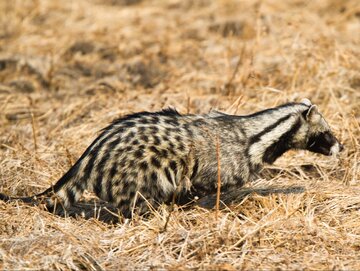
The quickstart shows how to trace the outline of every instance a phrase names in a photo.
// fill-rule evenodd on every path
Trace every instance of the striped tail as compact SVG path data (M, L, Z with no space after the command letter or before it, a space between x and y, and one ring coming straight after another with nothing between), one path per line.
M28 197L13 197L5 195L0 193L0 200L8 202L17 200L25 203L37 205L44 202L48 208L52 208L56 203L56 199L60 199L61 203L59 203L65 207L70 207L73 203L77 202L83 193L88 187L90 177L91 168L87 168L92 164L88 162L87 156L91 153L94 146L96 145L101 145L103 141L108 138L101 138L108 133L105 131L96 139L93 142L86 150L73 166L57 181L55 185L36 195ZM94 153L91 156L92 161L96 159L96 156ZM103 140L98 144L99 138ZM82 174L83 171L86 174Z
M13 197L0 193L0 200L5 202L20 201L28 204L37 205L41 202L40 198L41 199L45 197L50 195L53 190L51 187L43 192L32 196L26 197Z
M81 158L73 167L72 167L59 179L55 185L50 187L44 191L38 194L32 196L26 197L14 197L10 196L0 193L0 200L7 202L20 201L32 205L38 205L41 203L45 203L47 207L51 209L56 203L56 199L60 199L61 203L64 207L69 207L80 198L82 194L86 187L86 184L80 184L78 179L78 169L81 163Z

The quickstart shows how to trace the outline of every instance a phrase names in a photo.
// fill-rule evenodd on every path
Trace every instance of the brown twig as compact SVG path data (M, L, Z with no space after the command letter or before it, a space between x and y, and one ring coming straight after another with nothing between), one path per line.
M232 84L239 70L240 66L243 62L243 60L245 53L245 46L243 46L240 53L239 58L236 64L235 69L234 69L232 74L228 81L224 86L225 89L229 91L229 89L231 89Z
M29 112L31 119L32 133L33 137L34 147L35 155L37 152L37 145L36 130L35 119L32 108L33 108L33 100L30 95L29 97L28 95L29 105Z
M32 126L32 132L33 136L34 148L35 154L37 151L37 144L36 131L35 120L34 115L32 111L30 111Z
M187 114L189 114L190 113L191 101L190 95L187 95Z
M174 209L176 197L177 197L177 188L173 194L172 201L169 209L169 213L167 217L166 216L166 220L163 228L161 231L161 233L166 232L168 224L170 220L171 215Z

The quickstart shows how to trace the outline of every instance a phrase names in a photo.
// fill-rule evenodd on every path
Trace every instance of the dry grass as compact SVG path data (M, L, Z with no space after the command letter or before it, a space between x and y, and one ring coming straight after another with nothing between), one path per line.
M174 208L166 232L162 232L168 213L166 206L148 220L138 218L114 225L108 225L95 219L60 218L38 208L16 203L10 204L0 203L0 270L57 269L119 270L152 269L184 270L191 269L215 270L256 269L360 269L360 57L360 5L358 0L304 1L173 0L169 1L104 0L54 1L39 0L15 1L0 0L0 191L12 195L27 195L42 191L63 174L96 136L98 130L116 117L133 111L156 110L168 106L176 107L181 112L206 112L211 108L218 108L233 113L243 114L307 96L317 104L347 149L339 160L303 152L290 152L276 162L275 167L281 171L274 178L260 179L251 187L276 187L302 186L305 192L263 195L252 194L220 211L216 221L215 211L196 207L186 210Z

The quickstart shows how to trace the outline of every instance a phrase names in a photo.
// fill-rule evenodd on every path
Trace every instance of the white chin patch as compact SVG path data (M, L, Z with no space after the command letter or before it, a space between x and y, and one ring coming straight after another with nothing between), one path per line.
M335 156L339 154L340 150L340 146L339 143L335 143L331 148L330 151L331 155Z

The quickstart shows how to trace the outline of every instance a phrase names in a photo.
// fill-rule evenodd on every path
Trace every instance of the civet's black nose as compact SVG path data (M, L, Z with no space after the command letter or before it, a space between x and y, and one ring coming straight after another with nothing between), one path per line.
M340 152L344 150L344 145L339 143L339 150Z

